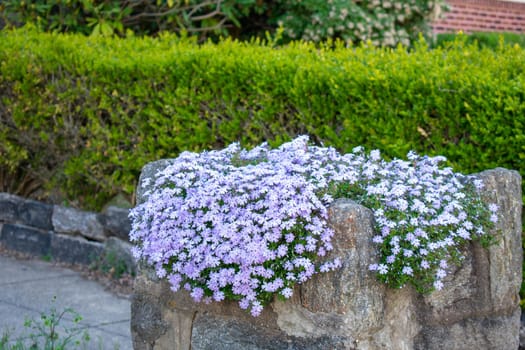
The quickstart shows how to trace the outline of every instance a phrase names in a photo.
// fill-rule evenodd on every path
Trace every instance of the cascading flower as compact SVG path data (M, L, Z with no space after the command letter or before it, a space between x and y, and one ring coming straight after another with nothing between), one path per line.
M338 197L348 197L373 209L378 233L373 240L384 254L370 269L376 271L379 279L397 288L409 282L422 291L442 287L447 268L440 262L461 257L460 247L466 240L486 237L487 222L497 220L497 205L485 207L477 192L482 185L479 181L438 167L443 157L421 157L409 152L408 161L396 160L389 162L382 160L379 151L373 151L367 156L360 146L351 153L342 155L332 148L309 145L307 136L302 136L275 149L263 144L251 150L243 149L236 143L222 150L197 153L184 152L168 166L155 175L153 190L145 194L146 200L131 211L132 227L130 238L135 243L134 256L154 267L158 276L168 280L174 292L184 286L196 301L237 300L241 308L250 310L255 317L276 294L283 298L291 298L295 283L304 283L316 273L331 271L341 266L340 259L317 261L332 249L331 240L334 233L327 221L328 206Z

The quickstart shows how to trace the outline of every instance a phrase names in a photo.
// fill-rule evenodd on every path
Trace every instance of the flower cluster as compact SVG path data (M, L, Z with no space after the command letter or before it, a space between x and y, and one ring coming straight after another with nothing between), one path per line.
M447 159L441 156L435 157L419 156L411 151L408 155L408 161L396 160L389 162L382 160L378 151L372 151L367 157L360 149L353 152L359 155L362 165L358 187L342 195L356 197L360 203L374 210L377 235L373 238L373 242L378 244L382 254L379 263L370 266L370 270L376 271L379 279L394 287L398 288L410 283L422 292L443 289L443 279L446 275L450 262L459 263L463 257L461 249L468 240L479 240L485 247L495 241L495 237L487 232L498 220L496 204L485 205L481 200L479 191L484 187L481 180L453 172L451 168L440 168L439 164Z
M374 209L378 231L373 241L381 245L382 261L369 267L378 273L379 278L393 286L401 286L408 282L420 287L431 283L439 290L447 270L447 262L462 256L459 249L464 241L478 237L485 237L483 229L489 211L474 193L481 185L478 181L437 167L442 158L419 157L409 153L409 161L384 162L376 150L367 155L359 147L352 153L341 155L333 148L308 145L308 137L302 136L276 149L271 149L265 144L248 151L234 143L223 150L198 153L184 152L170 165L157 173L151 191L145 194L146 201L131 211L132 227L131 240L138 243L134 248L134 256L152 265L160 278L167 278L174 292L185 287L196 301L236 300L243 309L249 309L254 316L259 315L263 308L276 294L283 298L290 298L295 283L303 283L316 273L334 270L342 264L337 258L318 263L318 257L323 257L332 249L331 240L334 233L327 223L327 208L336 197L349 197ZM498 207L491 206L492 214Z
M155 267L158 277L167 277L174 291L182 286L189 290L195 300L237 299L241 308L250 308L252 315L259 315L263 306L276 292L285 298L291 297L293 284L307 281L317 270L327 271L338 267L339 261L328 261L320 266L315 265L315 257L324 255L333 248L330 243L333 232L326 222L329 197L320 198L316 195L332 181L344 181L346 175L337 168L338 153L333 149L308 146L308 138L302 137L271 151L265 143L249 152L234 144L223 150L199 153L184 152L169 166L157 174L153 193L146 194L149 200L132 211L133 227L130 238L141 243L135 250L136 258L142 258Z

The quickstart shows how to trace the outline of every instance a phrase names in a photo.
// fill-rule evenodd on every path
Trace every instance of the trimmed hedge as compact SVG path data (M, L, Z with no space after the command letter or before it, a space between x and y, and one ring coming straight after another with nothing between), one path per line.
M380 149L388 157L404 157L409 150L446 156L457 171L469 173L499 166L517 169L525 176L525 51L519 47L503 46L494 51L457 41L445 48L431 49L422 41L412 50L364 47L347 48L337 44L318 47L300 42L277 48L259 42L243 43L226 40L216 44L197 45L193 40L166 35L156 39L132 37L124 39L38 33L25 29L0 32L0 178L5 191L47 196L41 189L61 188L64 196L87 208L99 207L119 191L132 197L142 165L152 160L176 156L183 150L198 151L222 147L237 140L248 147L266 140L277 145L299 134L309 133L312 138L346 152L358 145Z
M472 44L476 43L481 47L485 47L493 49L497 49L501 44L512 45L520 45L521 47L525 47L525 35L516 33L504 32L506 33L486 32L476 32L468 34L442 33L437 35L435 42L435 46L443 46L449 45L455 41L464 39L466 44Z

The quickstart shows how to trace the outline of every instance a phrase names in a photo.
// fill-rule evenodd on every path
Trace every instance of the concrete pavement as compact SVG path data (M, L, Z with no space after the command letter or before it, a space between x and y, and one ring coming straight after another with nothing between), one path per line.
M49 315L52 307L60 312L69 307L82 316L82 320L75 325L72 314L65 314L60 323L59 331L63 337L66 330L76 327L86 330L91 339L83 349L116 349L125 350L132 349L130 330L130 302L127 298L118 297L107 291L100 285L95 282L86 280L77 272L38 260L20 260L10 257L0 255L0 337L8 330L10 340L22 339L26 341L31 330L24 326L24 320L32 318L39 321L42 313Z

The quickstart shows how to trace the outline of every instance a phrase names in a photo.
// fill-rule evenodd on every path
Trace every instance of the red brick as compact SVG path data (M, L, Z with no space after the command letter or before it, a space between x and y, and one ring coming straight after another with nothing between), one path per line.
M433 25L434 31L443 30L449 31L453 30L457 31L461 29L465 31L488 30L492 29L495 31L508 31L523 32L525 28L525 3L520 3L492 0L449 0L448 3L451 7L451 11L445 14L443 19L436 21Z

